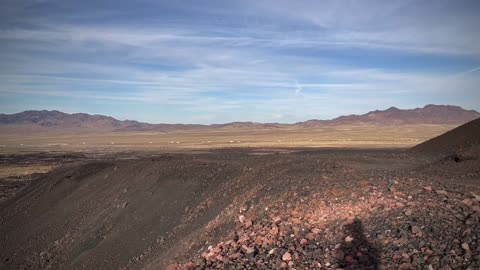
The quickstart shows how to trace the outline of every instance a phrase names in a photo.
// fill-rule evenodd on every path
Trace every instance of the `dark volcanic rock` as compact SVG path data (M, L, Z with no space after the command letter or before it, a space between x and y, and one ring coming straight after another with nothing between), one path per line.
M480 188L476 185L465 185L431 173L430 178L412 172L420 165L426 166L429 159L396 151L353 151L333 152L302 152L278 155L254 155L224 152L211 154L178 154L134 160L112 160L81 162L60 167L34 181L14 197L0 205L1 269L186 269L451 269L480 269ZM371 163L380 159L384 160L381 166L372 167ZM357 162L354 168L348 165L353 158ZM405 167L394 166L399 162L405 163Z

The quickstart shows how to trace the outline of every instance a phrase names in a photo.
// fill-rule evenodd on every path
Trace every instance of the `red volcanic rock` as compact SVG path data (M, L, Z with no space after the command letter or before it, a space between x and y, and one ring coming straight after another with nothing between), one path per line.
M284 261L291 261L292 259L292 257L290 253L288 252L287 252L283 254L282 259Z
M240 215L238 218L238 219L240 223L244 223L246 218L244 217L246 216Z
M422 188L427 191L432 191L432 187L430 186L426 186Z
M173 263L169 265L166 267L166 270L177 270L179 265L177 264L179 263Z

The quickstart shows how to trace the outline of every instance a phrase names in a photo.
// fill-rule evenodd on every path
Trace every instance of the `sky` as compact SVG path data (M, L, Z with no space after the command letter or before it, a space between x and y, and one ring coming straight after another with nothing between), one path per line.
M0 12L0 113L14 113L26 110L58 110L70 113L79 112L108 115L121 119L130 119L153 123L219 123L242 121L290 123L310 119L329 119L341 115L366 112L395 106L403 109L421 107L427 104L450 104L480 111L480 1L409 0L391 1L348 0L340 1L225 0L203 1L135 1L3 0Z

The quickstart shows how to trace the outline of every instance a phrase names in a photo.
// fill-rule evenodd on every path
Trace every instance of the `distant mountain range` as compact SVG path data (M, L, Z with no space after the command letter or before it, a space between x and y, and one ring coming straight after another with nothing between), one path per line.
M480 113L474 110L466 110L458 106L442 105L434 105L430 104L422 108L408 109L403 110L395 107L391 107L385 110L376 110L360 115L355 115L341 116L331 120L309 120L304 122L296 123L304 126L333 125L367 124L382 125L396 125L419 124L463 124L480 117Z
M0 114L0 125L1 129L18 128L32 130L84 130L107 131L162 131L206 129L223 128L261 128L272 129L286 127L307 128L327 126L356 125L398 125L431 124L449 124L460 125L475 119L480 118L480 113L473 110L466 110L458 106L440 105L427 105L421 108L403 110L393 107L386 110L379 110L373 111L360 115L354 115L342 116L329 120L311 120L290 124L268 123L244 122L235 122L223 124L202 125L196 124L152 124L129 120L122 121L108 116L98 115L92 115L81 113L69 114L57 111L27 111L10 115L4 114Z

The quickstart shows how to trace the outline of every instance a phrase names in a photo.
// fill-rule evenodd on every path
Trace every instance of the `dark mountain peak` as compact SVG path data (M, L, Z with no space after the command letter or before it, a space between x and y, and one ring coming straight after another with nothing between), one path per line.
M395 111L399 111L401 110L396 107L393 106L384 111L389 112Z
M432 104L428 104L424 106L423 109L435 108L440 107L449 106L447 105L438 105Z
M439 105L429 104L425 106L424 105L423 110L458 110L465 111L464 109L459 106L449 105Z
M389 113L401 111L403 111L398 108L393 106L385 110L377 110L371 111L365 114L365 115L369 115L383 113ZM353 114L351 115L347 115L347 117L355 116L359 116L357 115Z

